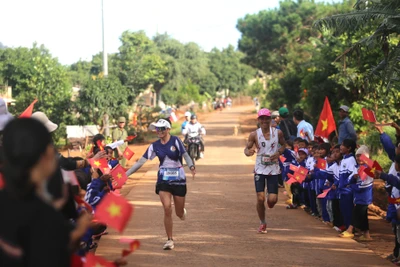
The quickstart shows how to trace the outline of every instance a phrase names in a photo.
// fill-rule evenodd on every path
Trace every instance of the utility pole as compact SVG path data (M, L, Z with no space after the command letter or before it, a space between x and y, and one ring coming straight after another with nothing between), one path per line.
M104 77L107 77L108 75L108 58L105 46L105 37L104 20L104 8L103 1L105 0L101 0L102 10L102 38L103 56L103 73Z

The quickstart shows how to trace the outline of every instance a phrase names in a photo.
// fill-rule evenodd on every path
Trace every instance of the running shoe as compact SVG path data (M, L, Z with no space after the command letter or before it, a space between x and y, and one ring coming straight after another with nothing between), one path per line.
M265 224L260 224L258 231L258 233L265 234L267 233L267 225Z
M183 221L186 219L187 212L185 208L184 209L184 213L182 217L179 218Z
M165 244L163 247L163 250L172 250L174 247L174 241L171 239L169 239Z
M291 205L287 205L286 208L287 209L297 209L297 205L289 204Z

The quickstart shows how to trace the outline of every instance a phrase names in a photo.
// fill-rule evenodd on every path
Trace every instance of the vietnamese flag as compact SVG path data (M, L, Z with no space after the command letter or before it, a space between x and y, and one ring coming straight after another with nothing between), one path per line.
M294 173L294 180L295 180L301 184L305 179L306 177L307 176L299 172L295 172L297 173Z
M104 149L104 147L102 143L102 140L97 140L96 144L100 150L101 151L105 150Z
M289 169L294 172L297 172L298 168L298 167L292 164L290 164Z
M302 175L306 176L308 173L309 172L308 169L302 166L299 166L298 171L297 172Z
M318 157L317 164L317 168L323 170L325 170L327 166L327 163L325 159L319 158Z
M368 167L372 168L372 167L374 163L375 162L371 159L370 159L363 154L360 156L360 160L364 162L364 163L368 165Z
M110 262L103 258L99 256L97 256L92 253L87 253L86 256L86 261L84 267L116 267L116 265L114 263Z
M324 192L320 194L316 197L319 198L325 198L331 189L330 188L322 191Z
M286 183L290 185L294 183L299 182L293 178L290 178Z
M315 135L323 137L328 138L331 133L336 130L336 126L334 118L328 97L325 97L324 105L322 111L321 111L319 120L315 131Z
M98 205L95 212L94 217L95 219L108 225L114 228L120 232L124 230L126 225L130 218L133 211L133 207L124 197L115 195L110 193L105 196Z
M364 120L374 123L376 123L376 117L374 112L365 108L362 108L362 113Z
M282 164L283 163L287 160L286 159L285 157L281 155L279 158Z
M367 176L373 177L375 176L375 172L376 170L381 171L382 171L382 168L377 161L374 161L372 166L370 166L363 171L367 174L369 175Z
M368 176L366 172L364 171L368 168L365 166L360 166L358 170L358 174L361 180L364 181Z
M86 208L91 214L93 210L92 206L91 206L86 202L78 196L74 196L74 199L77 204L82 206Z
M30 118L33 112L33 110L34 104L39 100L35 99L26 109L24 112L23 111L19 117L20 118Z
M400 198L396 198L388 197L388 202L392 204L400 204Z
M129 245L129 249L123 249L122 253L122 257L125 257L130 254L136 250L140 248L140 241L138 240L126 238L121 238L120 241L122 243L128 243Z
M135 154L131 149L130 151L129 147L126 147L125 151L123 153L123 157L127 159L128 160L130 160L133 156Z
M123 167L119 164L113 169L112 169L110 173L112 177L113 177L116 185L118 185L114 188L120 188L124 185L128 178L126 175L126 172Z
M133 136L132 134L130 137L129 135L126 139L126 141L131 141L137 137L136 135Z
M107 161L105 158L97 159L92 158L88 159L89 164L94 168L98 168L104 173L105 170L108 169L109 169Z

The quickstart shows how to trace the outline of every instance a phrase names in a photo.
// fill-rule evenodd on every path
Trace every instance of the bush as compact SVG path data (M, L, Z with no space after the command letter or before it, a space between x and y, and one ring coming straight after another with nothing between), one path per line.
M367 145L370 150L370 155L372 159L377 160L384 170L384 171L388 171L392 163L387 154L384 150L380 141L380 135L378 131L371 129L367 131L360 137L359 142L360 146L362 144ZM396 139L395 134L396 132L394 128L390 127L384 127L384 132L389 135L392 140L394 144Z

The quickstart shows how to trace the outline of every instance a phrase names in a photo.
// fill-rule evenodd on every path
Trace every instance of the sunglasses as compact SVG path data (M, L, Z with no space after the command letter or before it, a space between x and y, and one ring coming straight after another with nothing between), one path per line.
M156 131L158 132L162 132L166 131L167 128L165 127L156 127Z

